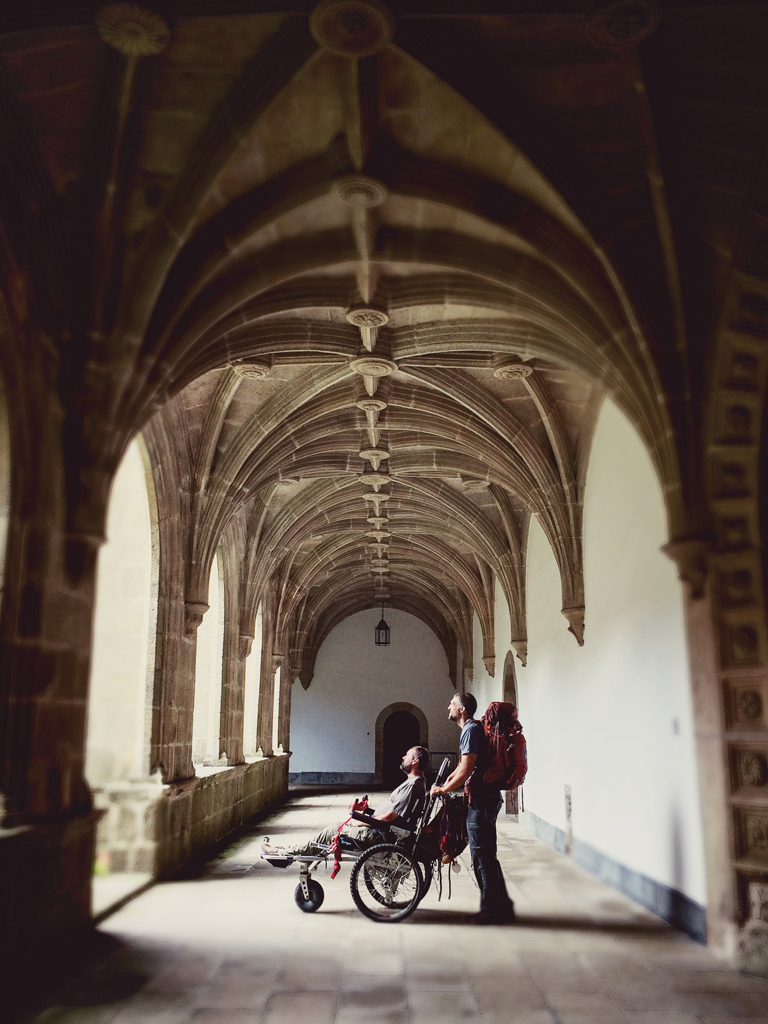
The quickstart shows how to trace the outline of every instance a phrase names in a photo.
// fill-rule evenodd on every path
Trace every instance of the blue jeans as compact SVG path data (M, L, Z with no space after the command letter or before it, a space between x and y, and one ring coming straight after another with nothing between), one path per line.
M503 919L511 914L514 906L508 894L500 865L497 859L497 845L496 822L502 803L501 794L496 790L473 798L467 808L467 828L471 861L481 894L480 910L491 917Z

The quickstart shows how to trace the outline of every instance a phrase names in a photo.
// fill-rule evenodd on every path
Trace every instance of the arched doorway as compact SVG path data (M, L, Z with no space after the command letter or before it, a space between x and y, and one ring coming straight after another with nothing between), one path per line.
M402 757L410 748L420 743L420 727L418 719L411 711L401 709L391 713L384 722L383 731L383 756L382 773L385 786L393 788L403 781L404 776L400 768Z

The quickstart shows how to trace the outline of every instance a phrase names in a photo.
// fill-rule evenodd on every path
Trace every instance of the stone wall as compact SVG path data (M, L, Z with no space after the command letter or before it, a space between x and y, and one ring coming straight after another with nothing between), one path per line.
M96 794L97 804L106 811L99 824L97 835L97 854L102 862L108 862L111 872L135 871L163 877L202 855L266 807L285 796L288 784L289 755L276 755L165 786L151 781L146 783L117 782L104 785Z

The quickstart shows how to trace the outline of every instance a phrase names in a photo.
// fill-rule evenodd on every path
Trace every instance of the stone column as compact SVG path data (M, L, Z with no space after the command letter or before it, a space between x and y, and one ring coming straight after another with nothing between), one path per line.
M55 962L63 946L90 928L90 897L96 826L100 813L92 810L91 795L84 777L85 738L96 557L102 537L64 533L44 516L12 521L9 539L7 584L0 642L0 733L3 737L0 821L0 962L8 981L4 987L5 999L12 999L15 979L27 977L32 962L42 972L48 960Z
M244 763L243 746L245 675L245 662L251 648L253 637L241 635L239 631L239 617L231 613L228 607L225 612L221 711L220 724L220 751L226 751L228 766Z
M258 744L264 756L273 756L274 687L276 667L273 662L273 654L276 598L274 586L270 584L266 589L262 602L262 644L260 670L258 713Z
M290 750L290 729L292 686L296 677L286 658L282 664L278 712L278 730L277 734L278 744L287 754Z

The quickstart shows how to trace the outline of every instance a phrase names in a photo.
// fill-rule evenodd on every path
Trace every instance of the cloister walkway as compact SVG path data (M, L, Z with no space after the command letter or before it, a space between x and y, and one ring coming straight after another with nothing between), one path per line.
M304 915L293 904L297 870L277 871L259 860L259 837L305 833L341 817L349 794L303 790L209 863L197 878L158 884L106 920L100 927L103 954L59 995L57 1004L24 1019L40 1024L450 1024L472 1021L494 1024L743 1024L768 1022L768 981L736 974L706 951L539 841L521 826L500 822L500 854L519 916L517 926L480 928L465 924L465 916L477 908L477 893L465 858L463 871L453 875L452 900L439 902L433 889L413 917L400 925L372 924L353 908L348 886L349 866L334 881L320 873L327 899L318 914Z

